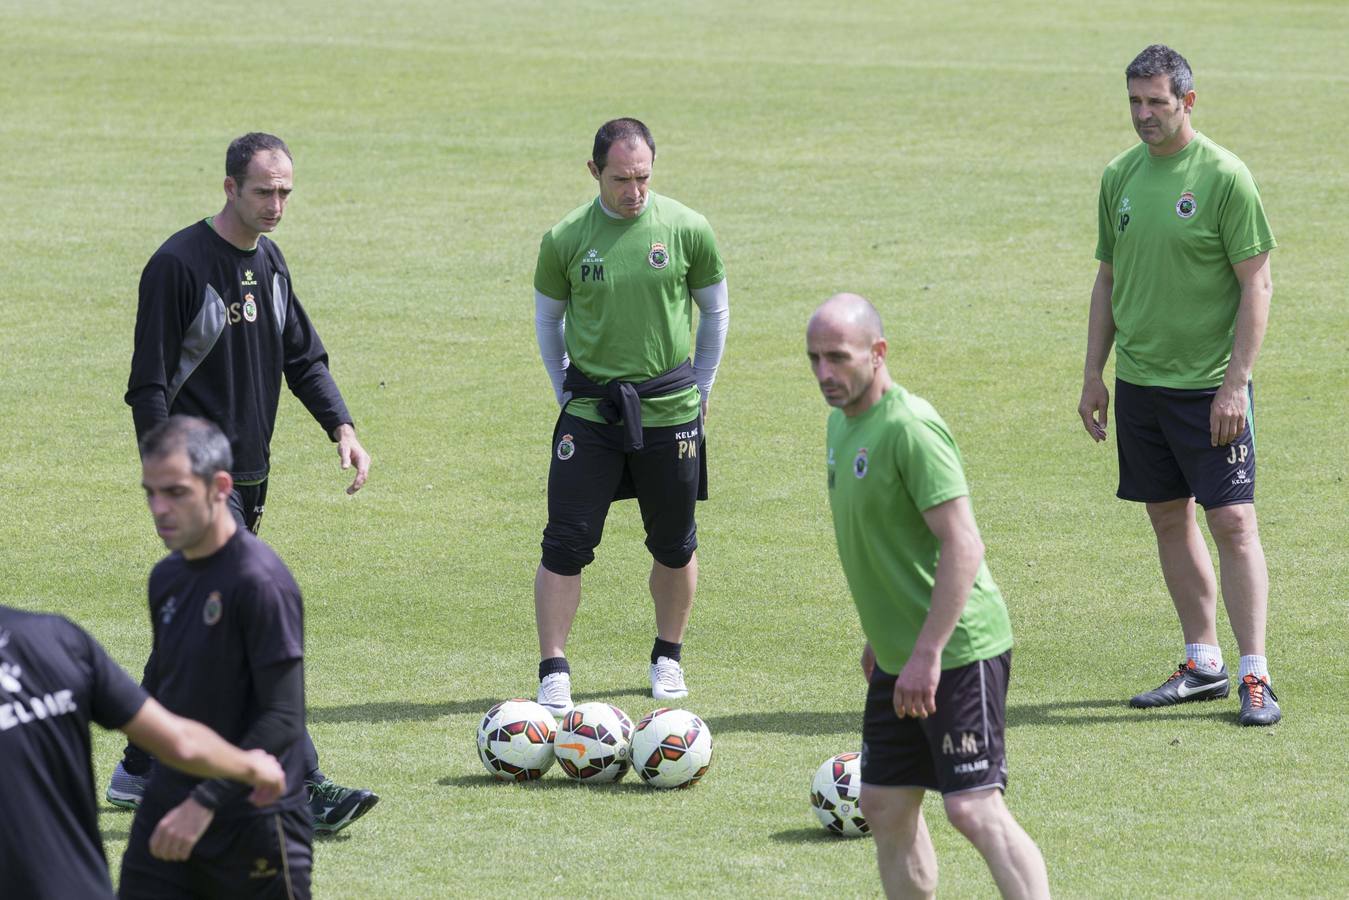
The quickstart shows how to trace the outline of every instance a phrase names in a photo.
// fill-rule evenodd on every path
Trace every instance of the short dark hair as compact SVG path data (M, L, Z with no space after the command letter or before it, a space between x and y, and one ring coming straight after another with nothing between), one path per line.
M141 459L162 458L178 451L186 452L193 475L207 482L218 472L229 472L233 462L230 441L215 424L202 418L175 414L155 425L140 441Z
M1126 80L1138 78L1151 78L1160 75L1168 76L1173 95L1178 99L1194 89L1193 75L1189 63L1180 53L1162 44L1153 44L1146 48L1136 56L1126 69Z
M226 175L234 180L236 184L243 185L249 164L256 154L263 151L278 151L284 153L293 163L293 156L282 138L267 133L255 132L238 137L231 142L226 152Z
M611 120L603 124L596 133L592 150L592 160L598 170L603 171L606 165L608 152L613 144L621 141L626 142L644 141L651 150L653 161L657 150L654 139L646 125L639 120L625 117Z

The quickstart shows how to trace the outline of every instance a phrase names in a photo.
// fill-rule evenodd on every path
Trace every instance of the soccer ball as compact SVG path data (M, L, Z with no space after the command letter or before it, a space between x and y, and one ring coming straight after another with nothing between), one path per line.
M825 761L818 769L813 779L811 795L811 806L821 825L833 834L848 836L860 836L868 834L870 829L860 811L858 803L861 785L860 754L855 751L837 755Z
M630 768L629 747L633 728L631 720L621 709L606 703L594 702L577 705L564 715L554 739L554 746L559 764L566 775L577 780L595 783L612 782L621 779Z
M638 775L646 784L660 788L683 788L695 785L708 770L712 757L712 737L709 728L699 717L686 710L662 708L650 713L639 722L632 736L631 758Z
M551 713L532 700L512 699L496 704L486 713L477 731L477 744L480 757L487 771L499 780L526 781L540 778L553 764L555 756L553 743L556 723Z

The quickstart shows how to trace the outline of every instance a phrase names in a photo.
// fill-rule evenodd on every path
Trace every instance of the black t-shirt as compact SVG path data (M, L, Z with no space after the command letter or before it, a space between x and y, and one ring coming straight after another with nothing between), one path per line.
M255 481L266 477L282 377L326 432L352 420L329 370L327 352L294 292L285 259L275 243L260 235L256 249L243 252L218 235L208 223L200 221L171 236L150 259L141 275L131 371L125 401L131 406L138 438L171 413L200 416L217 424L231 441L234 457L233 474L238 481Z
M146 671L145 688L171 712L204 723L236 746L262 711L255 689L255 673L274 665L303 658L303 617L300 591L289 570L269 546L241 527L219 551L203 559L187 560L177 551L156 564L149 581L149 601L155 647ZM300 739L275 753L286 773L288 792L277 805L260 809L249 803L245 795L218 808L208 836L219 822L303 806L305 769ZM141 809L157 816L181 803L201 779L157 765Z
M85 631L62 617L29 613L0 605L0 896L30 898L113 897L98 824L90 747L89 721L110 729L125 726L143 706L147 695Z

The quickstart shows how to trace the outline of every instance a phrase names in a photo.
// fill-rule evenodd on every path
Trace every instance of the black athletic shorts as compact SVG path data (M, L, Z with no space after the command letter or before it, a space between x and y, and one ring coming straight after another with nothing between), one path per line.
M212 824L186 862L170 862L154 858L149 851L149 838L162 815L142 815L138 809L123 858L119 888L120 900L175 900L179 898L208 898L224 900L235 898L263 898L279 900L306 900L310 897L312 858L312 817L306 807Z
M1254 501L1256 461L1255 457L1253 388L1248 384L1247 428L1229 446L1211 446L1210 410L1216 389L1192 390L1139 386L1116 379L1115 398L1115 428L1119 461L1118 498L1140 502L1157 503L1192 497L1206 509Z
M706 456L700 418L683 425L643 428L643 449L624 453L623 426L592 422L562 411L553 434L548 485L548 522L542 539L542 565L559 575L576 575L594 559L594 550L599 544L611 502L636 496L647 536L646 545L655 560L674 569L687 565L696 547L695 501L707 498Z
M268 479L263 479L260 483L243 485L236 483L228 499L230 511L238 524L255 534L259 532L261 520L264 510L268 484Z
M894 709L893 694L897 677L875 667L869 685L864 716L861 767L863 783L880 786L921 788L940 791L944 795L995 787L1005 790L1007 781L1004 733L1011 650L998 656L941 672L936 694L936 712L924 719L899 716Z

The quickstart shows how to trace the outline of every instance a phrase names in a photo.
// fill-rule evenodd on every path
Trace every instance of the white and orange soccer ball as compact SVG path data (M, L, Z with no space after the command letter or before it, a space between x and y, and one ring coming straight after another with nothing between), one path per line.
M686 710L662 708L650 713L640 721L633 732L630 752L633 766L642 781L656 788L685 788L696 784L706 773L711 763L713 748L711 730L698 716Z
M861 784L860 753L848 752L831 757L818 768L812 783L811 806L821 825L833 834L844 836L860 836L868 834L870 829L860 811L859 802Z
M603 702L591 702L575 706L563 716L554 740L554 747L559 765L567 776L576 780L591 783L613 782L622 778L630 767L629 752L633 726L629 717L618 707Z
M526 781L539 779L555 762L554 740L556 721L550 712L534 701L523 699L511 699L497 704L488 711L482 720L477 733L477 744L480 758L490 774L499 780Z

